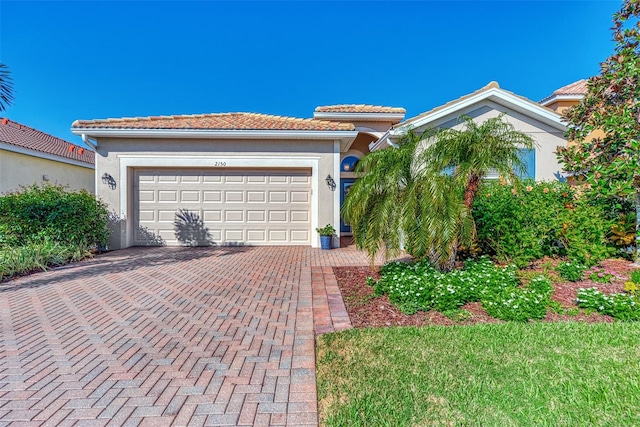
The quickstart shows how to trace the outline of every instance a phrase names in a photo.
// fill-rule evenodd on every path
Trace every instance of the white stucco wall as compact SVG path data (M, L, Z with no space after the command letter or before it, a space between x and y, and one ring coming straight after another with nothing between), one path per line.
M112 229L110 247L114 249L126 247L130 241L132 211L133 207L132 174L136 167L168 167L172 168L189 167L207 168L223 163L225 168L296 168L312 170L312 209L312 228L332 223L337 230L339 223L339 191L331 191L324 182L328 174L338 180L339 144L333 141L311 140L260 140L148 139L99 138L96 156L97 177L107 173L116 180L116 189L111 189L100 181L97 186L97 194L121 220ZM312 246L318 246L317 233L312 229Z
M455 113L428 124L428 127L457 128L463 127L458 118L463 115L473 118L476 123L481 123L489 119L505 113L504 120L513 125L515 129L529 134L534 140L536 144L535 180L540 181L557 180L561 174L562 168L556 157L555 152L558 146L566 146L567 142L564 136L564 132L531 117L510 109L491 101L486 101L455 112ZM425 131L427 125L416 128L417 132Z

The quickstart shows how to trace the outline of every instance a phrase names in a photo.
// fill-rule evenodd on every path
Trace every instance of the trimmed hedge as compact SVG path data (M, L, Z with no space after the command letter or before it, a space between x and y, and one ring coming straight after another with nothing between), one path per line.
M605 205L593 203L587 197L578 195L575 189L566 184L557 182L545 182L537 183L527 179L518 189L503 182L484 182L474 202L473 213L476 223L479 246L484 253L494 256L497 261L524 266L530 262L545 256L565 256L588 267L616 253L616 248L607 238L615 222L610 213L605 211Z
M47 184L40 186L35 184L28 187L23 187L18 191L6 194L0 198L0 248L21 246L31 243L40 243L46 241L75 246L97 246L106 244L109 234L107 226L108 214L106 204L85 190L77 191L69 191L63 186Z

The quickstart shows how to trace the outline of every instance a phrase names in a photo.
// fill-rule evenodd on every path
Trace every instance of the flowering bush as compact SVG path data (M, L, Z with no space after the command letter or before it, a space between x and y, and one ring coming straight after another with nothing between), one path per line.
M640 296L633 294L620 293L612 294L606 294L595 288L582 289L582 288L578 290L577 301L577 305L582 308L595 310L602 314L609 315L617 319L631 321L635 321L640 320Z
M576 282L583 279L586 268L585 266L577 262L561 262L556 268L556 270L560 276L564 279L572 282Z
M614 280L618 278L614 272L600 267L595 266L589 270L586 270L585 273L588 279L598 283L610 283Z
M545 317L547 312L547 308L552 289L549 280L542 276L539 276L532 279L528 286L524 287L515 287L510 289L506 289L499 293L495 294L487 294L482 302L483 307L490 316L503 320L520 321L526 321L530 319L540 319Z
M439 272L426 261L421 261L411 264L391 262L381 268L382 278L373 285L377 294L387 294L392 303L405 313L410 314L420 311L436 310L442 312L455 312L466 303L479 301L491 316L504 320L521 320L544 318L551 293L551 285L545 277L534 277L527 286L521 285L516 274L516 266L496 267L488 258L484 257L476 261L466 261L464 270L455 270L447 273Z

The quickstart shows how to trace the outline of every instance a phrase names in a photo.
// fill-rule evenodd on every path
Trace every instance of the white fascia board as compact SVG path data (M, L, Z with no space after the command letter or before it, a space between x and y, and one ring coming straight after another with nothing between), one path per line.
M382 148L385 148L390 145L387 141L390 135L391 130L389 130L377 140L370 143L368 147L370 152L372 152L378 150Z
M331 140L355 138L359 132L355 131L316 131L294 130L205 130L183 129L116 129L94 128L72 128L71 132L77 135L86 135L93 138L100 137L153 138L188 138L211 139L327 139Z
M72 159L69 159L64 157L25 148L16 146L2 142L0 142L0 150L4 150L39 158L57 162L64 163L76 166L83 167L90 169L95 169L95 165L90 164Z
M413 122L405 122L406 124L391 130L391 135L396 136L402 135L408 130L409 126L416 128L429 124L451 115L455 115L456 111L460 111L474 104L479 103L485 100L489 100L501 105L512 109L528 116L533 116L542 122L552 127L565 132L566 126L562 121L560 115L534 103L520 98L495 88L491 88L461 101L427 115Z
M319 119L344 122L371 121L393 122L396 123L401 121L405 117L405 113L351 113L329 112L314 112L314 118Z
M569 101L579 101L583 99L585 95L572 94L574 95L553 95L544 99L540 101L541 106L546 106L553 103L553 102L560 101L568 100Z

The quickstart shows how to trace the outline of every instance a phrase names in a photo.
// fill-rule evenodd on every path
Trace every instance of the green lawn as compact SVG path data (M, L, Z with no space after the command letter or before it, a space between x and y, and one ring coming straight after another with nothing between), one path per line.
M556 323L515 323L444 327L364 329L324 335L318 338L317 369L321 424L327 426L640 426L640 323L591 324L560 322Z

